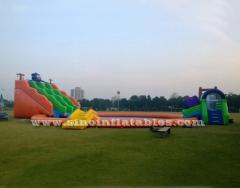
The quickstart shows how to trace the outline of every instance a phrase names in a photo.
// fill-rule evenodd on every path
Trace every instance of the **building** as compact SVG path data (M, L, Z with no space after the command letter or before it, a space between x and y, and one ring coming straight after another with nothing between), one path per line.
M119 100L117 99L121 100L121 97L119 96L115 96L111 98L112 102Z
M115 97L111 97L112 102L113 102L119 99L120 101L121 99L121 97L119 96L113 96Z
M0 108L3 108L4 106L4 100L2 95L1 93L0 100Z
M121 97L119 96L113 96L115 97L111 97L111 99L113 107L114 107L115 103L115 101L120 101L121 99Z
M75 87L75 89L71 89L71 97L73 97L77 100L80 100L85 98L84 94L85 94L83 89L80 88L82 87Z

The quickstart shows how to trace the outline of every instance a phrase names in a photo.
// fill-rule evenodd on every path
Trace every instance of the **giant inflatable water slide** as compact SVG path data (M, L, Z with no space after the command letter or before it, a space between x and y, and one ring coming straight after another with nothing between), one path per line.
M184 108L181 114L147 112L98 112L98 113L91 109L87 112L80 111L80 103L72 97L68 96L66 92L59 90L56 84L50 83L43 81L38 73L33 73L31 80L24 80L21 73L20 75L20 79L15 81L14 106L14 118L25 118L44 123L45 122L60 120L63 129L83 129L88 126L103 127L127 127L131 128L148 127L151 125L158 126L183 126L178 122L190 122L192 125L196 120L200 120L207 124L228 124L229 118L227 103L225 96L219 89L213 89L207 90L200 98L193 96L183 100ZM81 122L86 122L80 127Z
M42 81L40 75L36 73L32 73L32 80L25 80L21 79L19 80L15 80L14 107L14 118L30 118L35 115L39 114L43 114L47 116L56 118L67 117L73 113L75 109L79 109L80 105L73 97L68 96L66 92L60 90L55 84Z

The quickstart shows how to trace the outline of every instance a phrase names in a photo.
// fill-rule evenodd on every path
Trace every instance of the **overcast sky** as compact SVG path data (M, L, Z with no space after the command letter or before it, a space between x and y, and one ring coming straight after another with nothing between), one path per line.
M0 88L4 98L10 100L14 99L14 82L17 78L16 73L24 73L26 79L30 79L33 72L41 74L42 80L48 81L51 77L58 87L70 94L70 89L77 87L84 88L86 99L99 98L109 99L120 91L121 98L128 98L134 95L164 96L168 99L174 91L181 95L197 95L199 87L207 88L216 86L225 93L232 92L240 95L240 15L239 10L240 0L41 0L37 1L27 0L0 0Z

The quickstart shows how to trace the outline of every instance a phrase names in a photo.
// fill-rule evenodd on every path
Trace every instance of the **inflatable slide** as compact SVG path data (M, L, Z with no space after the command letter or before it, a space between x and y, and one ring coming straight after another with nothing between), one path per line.
M26 80L15 80L14 103L14 118L30 118L37 114L44 114L50 117L67 117L71 115L76 109L79 109L80 105L75 99L69 96L64 92L59 90L57 86L40 80L39 81L33 80L28 81Z

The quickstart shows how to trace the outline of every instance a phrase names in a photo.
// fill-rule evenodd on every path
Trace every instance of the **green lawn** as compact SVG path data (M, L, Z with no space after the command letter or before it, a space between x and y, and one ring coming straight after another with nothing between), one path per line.
M7 112L11 115L9 121L0 121L0 187L75 187L171 187L189 186L216 187L240 187L240 118L240 114L231 114L230 117L234 119L234 123L227 126L208 125L204 127L185 128L179 127L171 128L171 134L164 139L158 139L156 134L149 132L149 129L143 128L126 129L112 128L88 128L84 130L64 130L60 127L34 127L29 120L13 119L13 112Z

